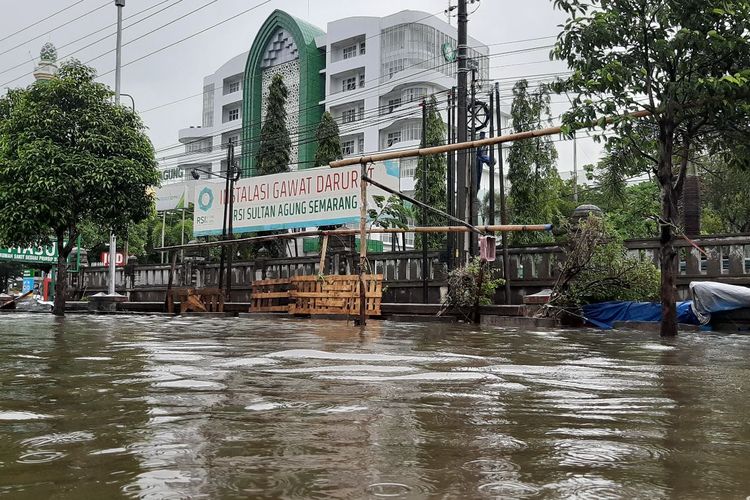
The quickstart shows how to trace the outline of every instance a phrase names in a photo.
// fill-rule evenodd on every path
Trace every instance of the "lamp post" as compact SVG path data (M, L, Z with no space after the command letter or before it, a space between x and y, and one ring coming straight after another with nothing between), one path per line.
M125 0L115 0L115 4L117 9L116 55L115 78L115 103L119 105L120 101L121 73L121 57L122 35L122 10L125 4ZM109 285L108 290L110 297L116 294L115 290L116 272L116 238L113 231L110 235L109 253L110 257L109 268Z
M200 173L204 173L208 175L216 175L221 178L225 179L225 195L224 214L222 228L222 241L228 238L233 239L233 201L234 183L241 177L241 172L236 163L234 157L234 145L231 139L227 145L227 169L225 175L215 173L196 167L191 170L192 177L196 180L200 180ZM231 268L232 256L230 251L228 260L226 257L226 246L222 244L218 282L218 288L223 289L225 262L228 264L229 271L225 296L229 299L228 295L231 293ZM229 214L229 221L227 215L227 214Z

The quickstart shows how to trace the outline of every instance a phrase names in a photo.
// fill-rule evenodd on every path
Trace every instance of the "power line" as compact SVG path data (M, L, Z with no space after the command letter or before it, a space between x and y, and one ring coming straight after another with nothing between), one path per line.
M57 26L51 29L44 33L35 36L10 48L0 52L0 56L5 54L35 40L51 33L62 27L66 26L95 12L110 5L110 2L105 2L105 3L76 17L73 19Z
M77 5L81 3L86 0L78 0L72 4L67 6L62 9L51 14L44 18L39 20L4 37L0 39L0 43L20 33L61 13L68 10Z
M116 25L116 23L112 23L77 39L57 47L58 50L67 47ZM176 0L174 3L124 27L123 30L125 30L148 19L161 12L185 0ZM68 57L102 41L107 39L116 33L113 32L71 52L59 58ZM162 1L146 8L125 18L131 19L147 11L151 10L172 0L162 0ZM37 58L31 58L7 69L0 71L0 75L13 70L31 62L35 62ZM26 72L25 74L17 78L6 83L11 83L26 76Z
M210 26L172 43L155 50L145 55L123 64L121 67L127 66L151 56L201 34L225 23L235 19L258 8L271 2L273 0L264 0L256 5ZM112 73L116 70L113 69L98 76L100 78ZM216 0L212 0L213 4Z
M326 99L326 104L329 108L336 105L341 101L343 104L352 102L354 100L363 100L367 94L371 94L384 87L389 87L403 81L411 81L417 76L421 74L433 71L440 72L442 67L447 64L441 64L426 68L416 73L405 75L395 79L390 79L373 87L365 85L363 89L354 91L344 92L342 96L337 98L330 98ZM487 55L486 57L499 57L510 54L515 54L526 51L538 50L542 48L546 48L549 46L542 46L524 49L520 49ZM404 68L404 71L413 67L431 63L431 60L425 60ZM184 100L188 98L183 98L176 101L145 110L143 113ZM161 151L179 146L183 143L178 143L170 146L157 148L157 151ZM309 111L318 107L318 105L312 105L299 111L302 112ZM382 76L378 76L364 82L366 84L382 79ZM205 94L211 92L218 92L219 88L196 94L196 96ZM257 126L258 122L249 124L249 126ZM439 59L440 56L436 56L432 59ZM388 107L385 105L380 107L383 108ZM434 83L429 80L427 83Z

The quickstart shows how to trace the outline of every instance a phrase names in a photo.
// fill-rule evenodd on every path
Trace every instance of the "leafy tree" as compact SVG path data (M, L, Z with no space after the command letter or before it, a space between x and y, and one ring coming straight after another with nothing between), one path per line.
M556 205L562 183L556 169L557 151L549 137L539 137L532 139L513 142L509 149L507 177L510 183L508 202L511 224L527 224L547 222L557 222L563 217ZM542 128L550 124L550 106L549 91L541 85L536 92L529 92L527 80L520 80L514 85L513 92L514 97L511 107L512 128L514 133ZM541 242L548 235L541 233L515 233L511 236L513 242L520 243Z
M555 6L569 15L552 55L567 62L573 74L556 86L558 90L573 94L572 109L563 116L564 133L595 123L603 130L607 125L607 116L620 115L613 122L618 140L627 142L635 153L646 159L660 186L660 241L662 321L661 334L667 336L676 335L675 280L677 252L674 246L674 228L678 222L677 208L692 152L707 150L718 154L728 152L730 144L747 143L750 79L750 2L745 0L554 0ZM654 132L655 152L643 147L636 131L635 118L625 113L644 108L649 114L640 122ZM746 164L750 159L743 155L736 160Z
M117 234L125 234L128 225L147 218L153 212L153 198L146 189L159 183L153 148L140 118L126 107L114 105L112 92L105 85L95 82L95 70L76 61L63 63L56 79L38 82L24 89L11 89L0 101L0 208L0 240L9 245L45 244L55 240L59 251L54 313L63 316L67 278L67 259L81 230L81 223L87 219L103 230L113 229Z
M419 158L417 170L415 174L415 198L441 211L446 211L447 205L446 192L447 159L445 154L437 154ZM427 108L425 130L425 147L438 146L444 144L446 137L446 128L437 108L437 102L434 94L426 104ZM446 240L446 235L437 233L427 233L427 249L440 249L444 247ZM428 210L426 220L428 226L440 226L446 223L445 218ZM419 236L415 240L415 248L422 248L423 237ZM423 173L426 169L426 199L423 190ZM422 217L422 210L420 207L418 218L421 225Z
M267 175L288 172L289 168L291 149L291 141L286 122L287 116L285 105L289 93L281 74L275 74L270 84L265 119L261 129L260 146L256 155L256 175Z
M316 136L318 144L315 157L315 166L319 166L326 165L332 161L342 158L339 128L337 123L329 112L324 112L316 131Z
M709 157L699 163L701 171L704 231L709 234L724 233L750 233L750 196L748 192L750 188L750 172L725 163L722 159Z

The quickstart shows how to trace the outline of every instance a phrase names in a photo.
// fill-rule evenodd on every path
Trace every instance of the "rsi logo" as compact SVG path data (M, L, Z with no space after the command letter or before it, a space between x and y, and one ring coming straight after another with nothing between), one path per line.
M212 190L208 187L204 187L199 194L198 199L198 204L199 208L203 211L208 211L212 206L214 200L214 196Z

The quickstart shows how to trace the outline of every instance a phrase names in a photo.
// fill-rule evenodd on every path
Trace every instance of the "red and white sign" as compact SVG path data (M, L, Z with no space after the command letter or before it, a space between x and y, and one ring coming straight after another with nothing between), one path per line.
M120 252L116 252L116 256L115 267L124 267L125 263L124 255ZM109 252L102 252L100 256L100 260L104 266L109 266L110 262L110 256Z

